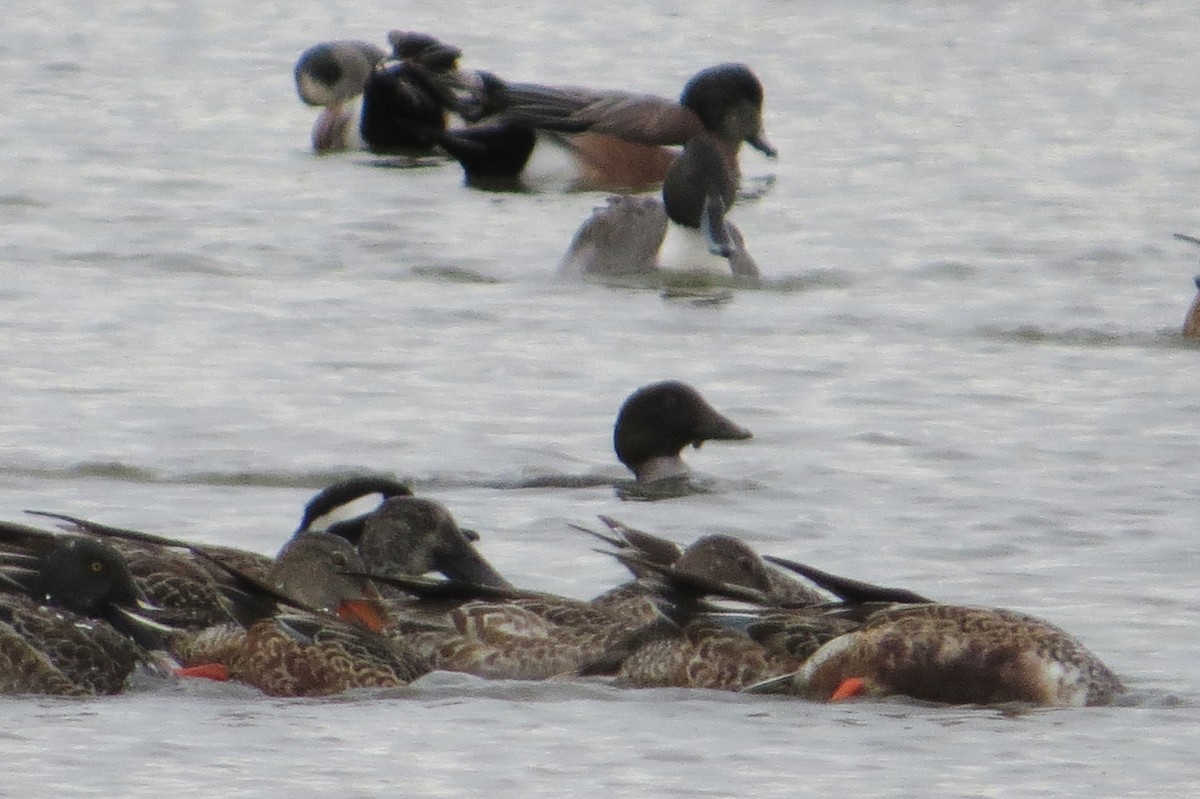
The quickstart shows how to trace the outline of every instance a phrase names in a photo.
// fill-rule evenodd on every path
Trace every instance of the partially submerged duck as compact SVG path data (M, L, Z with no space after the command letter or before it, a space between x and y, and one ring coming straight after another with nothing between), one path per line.
M760 281L759 267L747 251L742 233L726 216L736 197L736 177L723 157L715 136L701 135L690 141L668 170L662 187L662 203L652 198L629 195L611 197L581 225L558 266L559 274L571 276L616 277L651 274L661 269L688 272L713 272L756 284Z
M744 440L752 437L752 433L715 410L696 389L680 381L668 380L642 386L626 398L618 412L614 430L614 449L618 458L635 476L638 483L685 477L690 473L681 456L682 450L689 445L698 448L707 440Z

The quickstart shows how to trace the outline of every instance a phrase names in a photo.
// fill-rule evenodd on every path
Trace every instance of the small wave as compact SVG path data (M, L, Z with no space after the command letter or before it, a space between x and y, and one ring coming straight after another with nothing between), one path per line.
M0 466L0 474L51 480L102 480L146 484L270 488L319 490L335 482L354 477L381 477L405 483L418 493L442 489L539 490L574 490L598 488L612 489L619 500L649 502L706 494L733 493L760 489L760 485L747 481L735 481L695 475L640 484L631 479L606 473L524 475L509 477L465 472L404 475L351 467L297 472L262 470L203 471L172 473L114 461L88 461L59 467L53 466L10 465Z
M978 329L977 333L981 338L1026 344L1046 344L1075 347L1095 348L1118 347L1141 347L1200 348L1200 341L1184 338L1177 329L1161 329L1154 331L1134 331L1094 328L1078 328L1060 329L1046 328L1035 325L1022 325L1013 327L986 326Z
M411 269L412 274L417 277L449 283L482 284L498 284L503 282L498 278L474 270L459 266L418 266Z
M407 170L439 167L447 164L450 160L447 156L429 155L397 155L393 156L379 156L360 162L374 168Z

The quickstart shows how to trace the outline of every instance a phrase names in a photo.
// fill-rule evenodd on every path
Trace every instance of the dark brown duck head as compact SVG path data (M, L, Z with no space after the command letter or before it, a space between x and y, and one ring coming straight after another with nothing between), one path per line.
M614 449L619 460L634 473L640 483L688 474L688 470L681 457L682 449L689 445L698 448L707 440L742 440L752 438L752 433L716 411L693 387L678 381L664 381L641 387L626 399L618 413L614 431Z
M749 67L740 63L726 63L704 69L692 77L685 86L680 98L680 105L693 111L703 124L705 129L723 139L735 143L746 142L770 158L777 157L777 151L767 140L763 132L762 112L764 92L761 82Z

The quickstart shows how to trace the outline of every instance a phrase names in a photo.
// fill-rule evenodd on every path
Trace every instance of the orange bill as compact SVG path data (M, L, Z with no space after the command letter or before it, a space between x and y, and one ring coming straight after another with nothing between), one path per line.
M386 612L378 601L367 599L343 600L338 607L336 613L339 618L350 623L359 625L374 632L381 632L387 625Z
M860 677L851 677L843 680L830 698L831 702L841 701L856 696L861 695L865 690L865 680Z

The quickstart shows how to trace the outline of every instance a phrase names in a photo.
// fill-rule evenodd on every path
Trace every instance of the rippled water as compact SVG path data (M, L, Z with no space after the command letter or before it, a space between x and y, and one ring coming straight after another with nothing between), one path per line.
M1199 252L1170 233L1200 233L1194 8L1182 2L1120 3L659 3L597 9L585 4L399 7L375 2L250 6L219 1L198 6L49 2L8 16L0 34L0 264L0 512L9 520L34 507L272 552L294 526L305 498L334 474L367 470L406 476L482 534L486 555L517 584L579 596L596 594L621 574L567 526L606 513L681 541L715 530L741 535L761 549L948 600L1030 610L1075 632L1127 680L1132 694L1116 708L1018 713L883 702L832 707L772 699L567 683L515 684L435 674L403 693L282 702L227 686L138 684L127 696L91 701L2 699L3 795L157 796L206 790L230 796L647 795L1189 796L1198 786L1196 517L1197 348L1177 337ZM742 157L748 179L771 189L734 211L769 285L715 306L665 298L654 288L617 289L555 281L554 265L599 195L497 195L468 190L448 164L406 170L363 154L315 159L306 148L313 115L294 98L290 68L301 49L329 37L382 38L390 27L428 30L464 48L466 63L522 79L635 88L671 96L695 69L726 59L750 61L767 87L767 129L782 158ZM512 488L534 478L624 477L609 448L613 416L632 388L667 376L689 380L756 438L689 454L715 492L666 502L622 502L611 488Z

